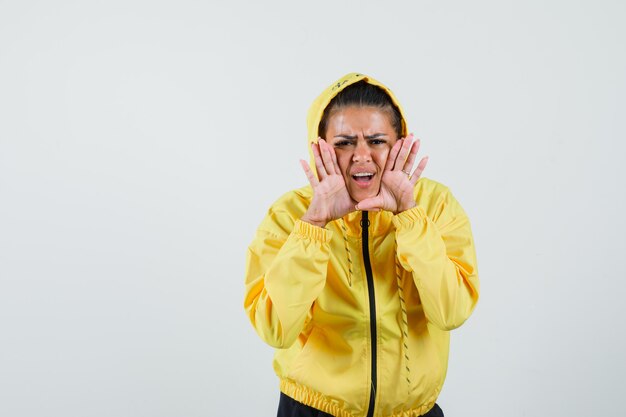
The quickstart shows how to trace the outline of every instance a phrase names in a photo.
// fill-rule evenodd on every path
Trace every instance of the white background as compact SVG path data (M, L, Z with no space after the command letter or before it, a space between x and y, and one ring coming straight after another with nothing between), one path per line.
M453 334L448 378L439 402L448 416L562 416L623 415L622 397L626 372L624 235L625 225L626 7L624 1L430 1L273 2L141 1L0 1L0 416L126 417L275 416L279 385L271 367L272 350L256 336L242 308L245 250L269 204L287 190L306 184L297 159L307 158L305 116L311 101L328 85L348 71L364 72L388 84L405 106L410 128L421 138L430 162L424 175L448 185L471 217L477 247L482 294L474 316Z

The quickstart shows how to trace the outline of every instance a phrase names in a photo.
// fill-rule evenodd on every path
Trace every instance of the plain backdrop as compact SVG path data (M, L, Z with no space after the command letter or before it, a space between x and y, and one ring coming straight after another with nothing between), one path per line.
M307 157L305 116L310 103L326 86L349 71L366 73L388 84L405 107L410 130L420 137L431 162L423 175L448 185L470 216L476 242L482 290L476 313L452 335L449 373L439 402L448 416L624 416L623 396L626 373L625 296L626 82L626 7L623 1L284 1L0 1L0 416L133 417L273 416L278 402L278 382L271 367L272 349L258 338L243 311L245 251L269 205L284 192L307 183L297 159Z

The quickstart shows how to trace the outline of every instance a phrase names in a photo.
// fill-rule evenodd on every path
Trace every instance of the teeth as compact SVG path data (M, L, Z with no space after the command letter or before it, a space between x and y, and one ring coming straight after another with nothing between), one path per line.
M357 173L353 175L356 177L373 176L373 174L372 173Z

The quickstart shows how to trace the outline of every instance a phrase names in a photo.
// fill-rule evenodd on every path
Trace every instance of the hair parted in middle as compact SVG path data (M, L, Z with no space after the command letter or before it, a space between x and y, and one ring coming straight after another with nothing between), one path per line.
M370 84L363 80L350 85L336 95L329 103L325 109L318 128L318 136L325 137L329 118L336 112L351 106L360 107L375 107L389 114L390 122L396 133L398 140L402 136L402 118L400 112L386 92L381 88L375 85Z

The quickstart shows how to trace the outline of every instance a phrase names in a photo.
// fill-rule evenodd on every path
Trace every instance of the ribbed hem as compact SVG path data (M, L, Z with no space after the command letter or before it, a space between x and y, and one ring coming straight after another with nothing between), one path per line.
M317 241L321 243L329 243L332 237L332 231L311 224L297 219L294 225L293 232L301 237Z
M280 384L280 390L286 395L301 403L337 417L356 417L358 416L341 409L340 407L333 403L323 395L306 387L289 380L281 379Z
M280 391L295 400L301 403L337 417L358 417L358 415L346 411L330 401L327 397L320 393L312 390L291 380L285 379L280 379ZM418 417L424 415L433 408L439 394L438 388L433 395L422 405L416 408L400 412L386 417Z
M426 221L427 215L423 208L419 206L415 206L415 207L400 213L392 217L392 222L397 229L401 227L409 227L416 222L421 222Z

